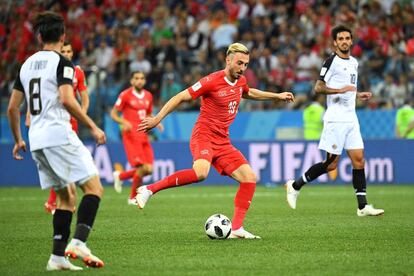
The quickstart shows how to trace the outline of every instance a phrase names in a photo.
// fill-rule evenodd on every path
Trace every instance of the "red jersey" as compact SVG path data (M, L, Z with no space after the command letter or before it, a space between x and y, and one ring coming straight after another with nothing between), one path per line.
M85 79L85 75L83 71L80 66L75 66L75 72L73 80L73 87L75 94L75 98L77 92L80 96L80 93L86 90L87 90L86 80Z
M141 90L141 94L136 92L133 87L131 87L121 92L114 106L119 112L122 112L123 118L130 122L132 125L132 130L141 135L146 136L146 133L136 131L136 130L143 119L152 114L153 99L152 94L148 91L144 89Z
M85 75L83 71L80 66L75 66L75 71L73 81L73 87L75 99L76 98L78 93L79 97L81 93L86 93L87 88L86 84ZM78 125L77 120L73 117L71 116L70 122L72 126L72 128L77 134L78 132Z
M249 90L246 79L243 75L233 83L226 78L224 70L221 70L213 73L201 79L188 89L193 99L195 99L201 96L201 101L200 114L193 130L193 137L200 134L207 135L213 135L215 139L219 139L227 141L229 136L229 127L234 120L237 113L238 107L243 93L247 93Z

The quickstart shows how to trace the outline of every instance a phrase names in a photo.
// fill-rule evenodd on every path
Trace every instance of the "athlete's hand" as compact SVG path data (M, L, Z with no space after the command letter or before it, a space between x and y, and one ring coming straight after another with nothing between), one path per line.
M351 92L355 91L356 93L357 89L355 86L351 85L348 85L346 86L342 88L341 88L339 93Z
M283 92L276 94L278 95L278 99L281 100L288 102L294 102L294 96L292 92Z
M361 100L365 101L369 100L372 96L372 92L358 92L357 94L357 98Z
M106 136L105 134L100 128L96 127L91 130L91 133L95 140L97 144L97 145L101 145L106 143Z
M164 130L164 127L162 123L159 123L157 126L158 130L161 132L165 131Z
M160 122L155 118L157 117L146 117L146 118L142 120L138 127L137 131L143 132L147 132L158 125Z
M132 126L130 122L124 120L124 122L122 124L123 131L127 131L127 132L131 130L132 128Z
M23 150L25 152L27 151L25 142L22 140L17 142L16 142L13 149L13 155L14 159L19 160L23 160L23 155L22 157L19 153L20 150Z

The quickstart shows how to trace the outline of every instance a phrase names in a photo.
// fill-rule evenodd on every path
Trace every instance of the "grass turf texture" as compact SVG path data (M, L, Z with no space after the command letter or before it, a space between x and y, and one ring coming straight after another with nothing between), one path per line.
M356 201L351 186L313 186L309 185L301 193L296 211L289 209L285 200L285 191L282 187L272 188L258 187L252 205L245 222L246 229L261 236L263 240L211 240L205 235L203 227L206 219L214 213L223 213L231 218L236 186L196 186L173 189L161 192L151 199L143 211L126 204L128 186L120 196L108 187L88 244L94 253L105 261L104 269L87 269L86 273L105 275L288 275L296 274L331 275L414 275L414 186L369 186L367 199L379 207L385 209L385 215L380 217L366 217L360 218L356 216ZM0 275L28 275L43 274L51 249L51 216L43 211L43 205L48 193L37 188L0 188L0 246L2 253L0 260ZM78 265L84 266L80 261L72 261Z

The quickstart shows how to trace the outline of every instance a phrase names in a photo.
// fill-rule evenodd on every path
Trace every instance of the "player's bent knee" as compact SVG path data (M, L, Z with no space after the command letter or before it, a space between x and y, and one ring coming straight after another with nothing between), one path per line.
M56 192L57 196L57 208L63 210L73 211L76 203L76 194L69 190L69 186L65 188Z
M80 185L80 188L83 190L84 194L92 194L102 198L104 191L103 187L98 176L94 176L94 177L85 182L84 184Z
M248 173L244 175L242 180L243 182L256 183L257 179L256 174L252 172L253 173Z
M365 165L365 159L361 159L359 160L355 160L354 163L354 168L357 169L364 169Z
M197 176L198 181L202 181L206 179L208 175L209 171L209 168L201 167L202 168L198 167L194 167L193 169Z
M208 161L202 160L200 161L196 161L193 166L193 169L195 173L197 176L198 181L202 181L206 179L208 176L210 168L210 163L205 163Z
M196 176L197 174L198 181L202 181L206 179L208 175L208 171L196 171Z

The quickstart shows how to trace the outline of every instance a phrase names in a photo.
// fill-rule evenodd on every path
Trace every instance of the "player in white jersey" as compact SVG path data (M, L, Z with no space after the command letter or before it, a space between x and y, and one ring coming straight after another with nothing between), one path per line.
M93 225L103 192L98 173L91 155L72 129L69 121L71 115L87 126L90 130L98 145L105 143L105 135L83 111L74 96L73 87L74 68L71 62L59 53L65 37L64 30L64 19L59 15L52 12L45 12L37 15L34 24L34 30L39 41L43 46L43 50L34 54L23 63L15 82L8 109L8 116L15 142L13 153L14 158L18 160L24 159L19 153L20 150L26 151L26 145L21 136L20 123L20 107L25 98L29 108L31 125L29 132L30 149L37 166L42 189L53 187L57 194L57 208L53 217L53 249L46 268L48 270L79 270L83 269L70 263L65 256L82 259L87 266L96 267L101 267L105 264L98 257L94 256L86 245L86 241ZM78 184L84 193L78 208L76 230L73 238L68 245L73 211L77 200L72 183Z
M331 33L335 51L325 62L320 73L320 77L315 86L315 93L327 94L327 108L324 118L324 125L319 145L319 149L326 151L328 157L324 161L313 165L300 177L295 180L290 180L286 183L287 199L289 205L292 209L296 209L296 201L302 186L323 174L336 169L343 149L345 149L352 162L353 172L353 183L358 203L357 216L375 216L383 214L384 210L380 209L376 209L371 205L367 205L366 194L366 181L364 169L365 162L364 157L364 146L360 131L360 127L355 110L355 106L356 98L363 100L368 100L372 97L372 92L357 92L358 67L358 63L356 59L350 55L350 51L352 44L352 31L348 28L344 26L336 26Z

